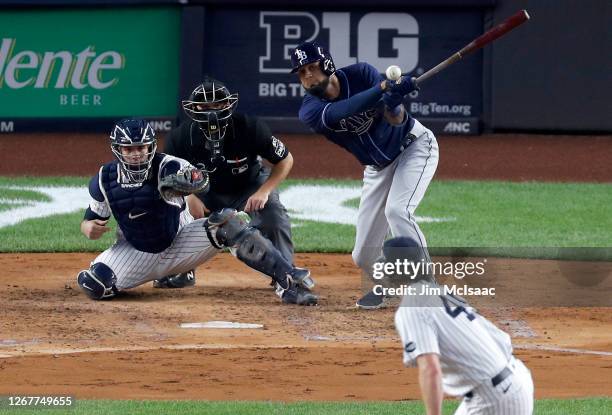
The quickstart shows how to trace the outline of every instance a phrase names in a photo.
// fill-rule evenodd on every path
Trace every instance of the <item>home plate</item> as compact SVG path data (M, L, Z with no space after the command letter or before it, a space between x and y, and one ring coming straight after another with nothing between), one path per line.
M198 328L221 329L256 329L263 328L262 324L247 323L243 323L224 321L210 321L206 322L186 323L181 323L180 328Z

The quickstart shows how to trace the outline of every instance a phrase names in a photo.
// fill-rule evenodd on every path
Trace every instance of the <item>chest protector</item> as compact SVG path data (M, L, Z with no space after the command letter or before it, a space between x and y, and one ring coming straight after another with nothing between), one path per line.
M116 161L103 166L100 173L101 183L113 214L126 239L133 247L142 252L157 253L164 251L171 245L179 229L180 214L184 208L179 208L166 202L158 191L158 171L163 156L156 154L152 163L151 176L141 184L125 183L119 183L119 167Z

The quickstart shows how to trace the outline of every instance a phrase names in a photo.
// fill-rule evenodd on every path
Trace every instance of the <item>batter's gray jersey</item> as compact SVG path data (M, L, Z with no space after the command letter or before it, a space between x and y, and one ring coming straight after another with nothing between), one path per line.
M486 404L479 403L484 410L465 413L492 413L527 414L531 413L533 386L528 370L512 356L512 348L510 336L498 328L465 303L449 296L434 296L406 295L395 315L395 324L402 341L404 364L408 366L414 366L419 355L430 353L438 354L441 367L443 388L446 394L454 396L463 396L478 391L477 400L485 400ZM516 373L514 381L507 379L505 383L500 384L498 390L492 386L492 379L508 367ZM504 394L509 393L509 388L513 381L516 388L522 388L518 400L520 409L514 401L510 402ZM431 287L430 283L421 282L414 284L417 292L421 292L422 287ZM502 400L508 401L503 408L497 407L491 410L489 407Z
M125 239L121 230L117 228L117 240L111 247L100 254L92 263L103 263L113 270L117 278L116 288L120 290L134 287L165 276L188 271L207 261L219 251L211 244L203 225L205 220L201 219L195 221L187 209L180 213L179 229L170 247L159 253L150 253L137 250ZM101 202L92 199L89 206L92 211L102 217L108 217L112 214L108 200ZM184 160L166 155L160 165L159 172L163 171L165 164L173 160L181 163L181 168L190 164ZM184 197L174 197L169 199L165 199L167 203L179 206L184 206Z

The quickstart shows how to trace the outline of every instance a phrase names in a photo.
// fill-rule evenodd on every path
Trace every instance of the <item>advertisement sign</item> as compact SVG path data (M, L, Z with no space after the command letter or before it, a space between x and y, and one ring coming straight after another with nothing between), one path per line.
M8 129L12 118L86 118L135 116L152 117L175 117L178 100L180 12L178 8L140 8L136 9L95 9L17 10L3 11L0 16L0 118L4 119L2 128Z
M420 9L390 12L374 10L367 11L257 10L235 10L213 9L208 13L203 66L208 73L226 82L230 88L240 94L239 110L262 116L275 117L296 117L304 92L296 75L290 73L290 54L293 48L304 40L315 40L329 48L337 68L360 62L369 62L383 74L388 65L399 65L405 73L418 76L458 50L482 32L482 11L477 9L428 11ZM417 118L445 120L441 127L450 133L462 133L476 126L476 121L482 112L482 53L479 52L433 78L411 97L408 110ZM448 124L454 120L465 120L461 123Z

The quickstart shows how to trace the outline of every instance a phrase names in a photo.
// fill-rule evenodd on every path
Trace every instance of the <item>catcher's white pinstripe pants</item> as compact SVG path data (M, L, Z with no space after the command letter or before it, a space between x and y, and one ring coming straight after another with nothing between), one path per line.
M161 277L188 271L207 261L219 251L210 242L203 225L204 219L194 220L188 212L184 211L181 215L181 226L171 246L164 251L155 254L138 251L118 233L116 243L97 257L92 263L102 262L111 268L117 277L116 288L120 290L132 288Z

